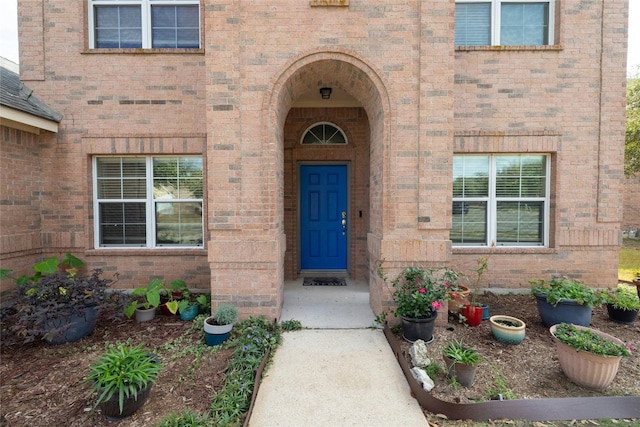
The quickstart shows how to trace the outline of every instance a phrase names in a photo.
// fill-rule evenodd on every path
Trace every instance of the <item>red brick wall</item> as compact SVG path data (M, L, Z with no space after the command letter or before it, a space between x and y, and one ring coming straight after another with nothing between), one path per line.
M138 50L101 53L87 49L86 2L27 0L19 2L22 76L39 97L64 114L60 129L38 152L43 181L40 222L44 252L69 248L98 265L116 266L123 273L122 286L129 287L160 271L209 281L215 300L237 302L243 314L260 313L277 318L282 301L282 281L295 273L291 212L293 187L287 177L301 151L288 151L290 122L301 114L290 110L298 98L322 85L341 88L361 103L368 120L350 124L368 149L368 190L358 165L358 204L368 196L367 220L357 232L358 241L352 245L355 277L369 274L372 306L377 310L389 300L374 272L377 261L383 257L398 267L412 262L449 263L469 267L488 250L452 249L447 233L451 225L451 168L453 152L541 152L553 154L551 248L504 250L492 254L486 286L521 287L530 278L562 271L581 276L588 284L609 286L615 283L622 205L622 152L624 109L626 0L582 2L557 1L556 46L524 49L497 47L466 49L453 47L454 0L370 2L351 0L348 7L311 7L309 2L296 0L249 2L226 0L203 4L203 50L196 52L151 53ZM93 249L90 156L108 153L202 153L206 161L206 211L207 249L194 253L149 251L119 252ZM359 164L359 157L346 157Z

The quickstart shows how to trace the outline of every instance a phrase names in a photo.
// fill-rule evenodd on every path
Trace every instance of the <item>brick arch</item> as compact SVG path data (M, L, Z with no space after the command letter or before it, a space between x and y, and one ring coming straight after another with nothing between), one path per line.
M273 161L272 170L275 180L265 183L265 197L272 195L278 199L267 201L273 207L274 223L282 227L283 221L283 173L283 135L284 125L288 112L297 98L311 90L317 91L320 87L327 86L341 89L360 102L368 117L370 128L371 155L370 160L371 181L370 204L370 231L381 235L388 220L382 207L387 205L383 199L383 184L386 180L388 167L385 154L391 137L391 124L393 113L387 89L388 83L381 77L381 73L349 50L344 49L327 52L323 50L308 52L290 60L274 78L265 97L263 107L265 120L263 124L264 158Z

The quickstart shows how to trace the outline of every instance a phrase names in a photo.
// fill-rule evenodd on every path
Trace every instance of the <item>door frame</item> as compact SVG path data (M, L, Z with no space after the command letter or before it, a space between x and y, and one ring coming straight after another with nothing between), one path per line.
M351 269L351 239L352 229L351 225L353 216L351 212L351 161L296 161L296 183L297 187L296 196L296 223L297 269L298 275L328 276L326 275L349 277ZM302 262L301 239L301 191L300 178L302 166L346 166L346 185L347 223L346 256L346 269L332 270L305 270L301 269Z

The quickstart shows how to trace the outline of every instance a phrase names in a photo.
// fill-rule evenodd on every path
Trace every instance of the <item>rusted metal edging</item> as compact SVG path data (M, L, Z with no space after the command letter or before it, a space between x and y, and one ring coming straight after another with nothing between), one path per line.
M406 378L413 394L423 409L436 414L442 414L451 419L482 421L501 419L540 421L551 421L558 420L623 418L640 419L640 397L629 396L527 399L494 401L466 404L459 404L440 400L423 389L421 384L417 382L411 373L409 364L402 353L397 339L386 324L384 330L385 335Z

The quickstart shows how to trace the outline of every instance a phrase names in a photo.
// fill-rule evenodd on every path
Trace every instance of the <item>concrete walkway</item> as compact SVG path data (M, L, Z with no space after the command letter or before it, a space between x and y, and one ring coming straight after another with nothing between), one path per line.
M371 328L375 319L368 302L367 284L349 281L347 287L303 287L300 280L285 285L285 304L281 320L298 319L307 330L283 333L283 343L276 351L273 362L266 372L259 390L249 425L253 427L289 426L294 427L341 427L345 426L372 427L381 426L426 427L428 424L417 401L412 397L406 380L381 330Z

